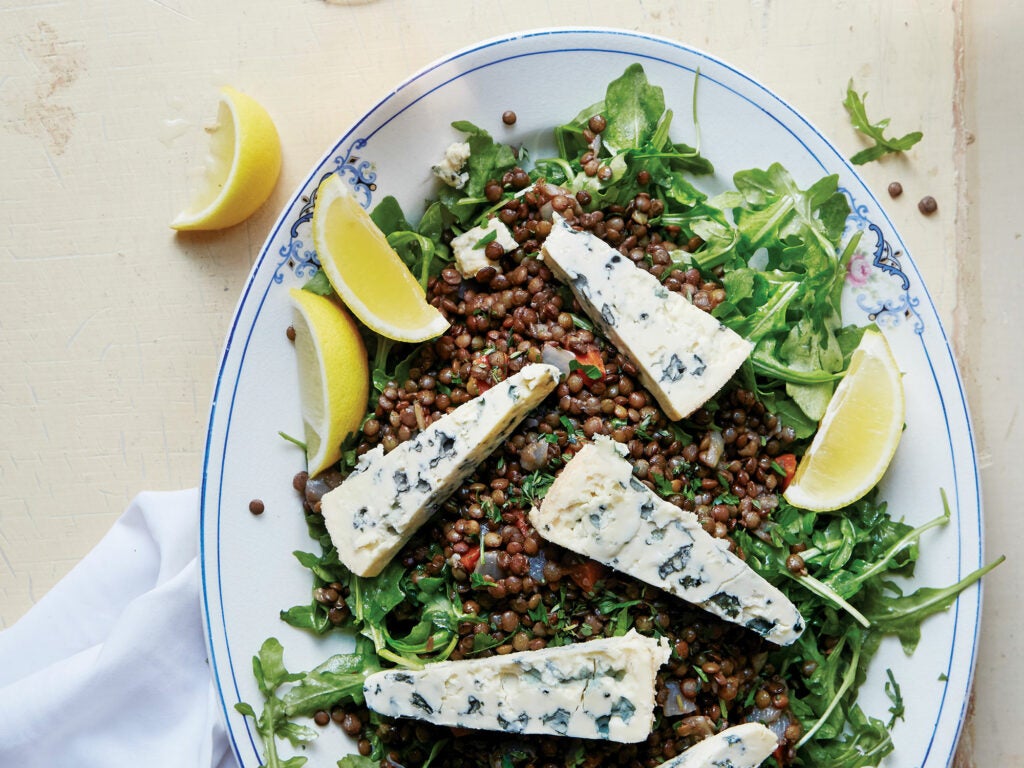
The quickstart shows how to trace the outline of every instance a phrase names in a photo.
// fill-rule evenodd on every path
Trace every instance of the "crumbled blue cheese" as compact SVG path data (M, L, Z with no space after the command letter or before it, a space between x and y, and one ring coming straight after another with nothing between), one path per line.
M607 337L637 365L641 380L671 419L680 419L690 414L717 393L750 354L753 345L707 313L697 308L679 293L669 291L651 274L638 268L616 250L592 234L574 230L559 216L543 246L544 259L558 278L567 283L588 315Z
M358 465L343 483L323 496L321 506L324 521L342 563L359 576L376 576L408 540L429 518L435 510L555 387L559 378L558 368L543 364L531 364L433 423L386 455L381 445L362 456Z
M623 636L475 660L451 661L430 664L420 671L392 670L371 674L363 684L367 707L383 715L424 719L434 724L511 733L556 735L630 743L643 742L650 734L654 719L656 672L670 657L668 640L648 638L631 631Z
M773 732L760 723L746 723L730 727L697 743L679 755L658 765L657 768L756 768L778 748L778 739Z
M555 479L540 508L531 509L529 518L542 537L673 594L731 622L744 626L783 646L795 642L805 625L796 607L778 590L729 550L725 542L706 533L693 513L681 509L661 498L633 477L630 463L617 453L614 441L603 437L581 448Z
M469 143L463 142L453 142L445 151L444 157L440 163L432 167L433 173L447 185L456 189L460 189L468 182L469 173L463 170L470 157L471 152Z
M488 259L485 252L487 243L495 241L502 245L506 252L514 250L518 245L506 225L496 218L491 218L483 225L471 229L453 239L451 245L457 269L463 277L472 278L484 267L492 266L500 273L500 262Z

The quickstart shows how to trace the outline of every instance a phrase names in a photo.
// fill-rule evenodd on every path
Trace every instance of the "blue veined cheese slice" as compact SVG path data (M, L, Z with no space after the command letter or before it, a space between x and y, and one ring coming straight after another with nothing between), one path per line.
M531 364L428 426L417 435L384 455L382 445L363 455L355 469L342 484L322 497L321 508L325 524L342 563L359 576L376 576L398 551L429 518L436 509L555 387L560 374L556 367L544 364Z
M434 724L511 733L556 735L630 743L645 741L653 727L657 670L670 658L668 640L648 638L631 631L624 636L476 660L438 662L416 671L392 670L371 674L363 684L367 707L383 715L424 719Z
M593 234L574 230L564 219L556 216L553 227L543 246L544 259L558 278L568 284L586 313L609 339L637 365L641 381L671 419L676 420L691 414L721 389L749 355L754 345L697 307L680 294L666 289L656 277L641 269Z
M776 588L702 528L696 516L664 500L633 477L630 463L619 455L612 440L602 437L578 451L555 479L539 508L531 509L529 518L543 538L671 593L726 620L747 627L775 643L786 645L795 641L803 631L804 621L795 606Z
M657 768L756 768L778 748L778 739L773 732L760 723L744 723L726 729L697 743L679 755L658 765Z

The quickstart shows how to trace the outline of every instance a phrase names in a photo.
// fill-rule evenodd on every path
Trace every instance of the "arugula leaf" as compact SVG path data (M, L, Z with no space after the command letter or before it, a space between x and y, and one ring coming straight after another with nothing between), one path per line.
M890 729L895 725L896 721L905 719L905 704L902 697L900 685L896 680L891 669L886 668L886 672L888 679L884 687L886 693L893 705L889 710L891 717L887 725Z
M463 612L461 602L453 590L451 595L443 578L427 577L415 580L408 578L403 581L403 590L418 607L419 621L403 637L396 637L385 628L384 633L388 647L408 659L418 659L422 656L429 656L431 661L441 661L449 656L458 642L458 625L465 621L479 622L484 620Z
M734 216L740 237L751 253L760 247L776 247L780 243L791 247L800 245L789 259L783 258L785 250L778 252L778 265L784 269L791 264L808 277L815 275L820 262L835 258L835 252L849 208L844 195L838 191L838 176L833 175L822 178L806 190L800 190L788 172L779 163L773 163L767 170L753 169L736 173L733 179L737 192L723 197L734 204ZM799 238L799 243L788 239Z
M577 360L569 360L569 372L578 371L587 378L593 380L598 380L602 378L602 373L599 367L593 364L582 364Z
M308 760L302 755L283 760L278 754L277 743L279 738L287 738L294 746L316 739L317 733L312 729L289 721L284 702L277 694L278 689L285 684L300 680L304 677L303 673L289 673L283 664L283 649L276 637L265 640L257 655L253 657L253 672L258 686L264 697L264 706L259 716L249 703L240 702L235 705L236 711L253 719L264 746L263 757L265 768L301 768Z
M379 768L381 760L369 757L365 757L360 755L351 754L346 756L337 762L338 768Z
M421 286L425 289L430 277L439 273L441 269L440 261L435 262L435 256L446 257L446 251L441 251L436 244L440 239L440 231L436 239L418 232L407 220L396 198L386 195L373 209L370 214L371 218L385 235L389 244L413 273L417 275Z
M370 214L371 219L386 236L396 232L412 230L413 228L406 219L401 207L396 198L390 195L381 199L374 207Z
M537 470L526 476L522 481L520 490L522 506L538 504L543 499L554 480L554 475Z
M343 703L363 703L363 683L368 676L381 668L371 643L357 637L356 651L350 654L338 654L331 657L317 667L307 673L281 697L287 716L311 716L321 710L330 710L333 706Z
M891 579L896 575L910 575L918 553L918 542L924 532L950 521L950 511L943 494L943 514L915 528L891 519L874 492L858 502L829 516L803 511L782 502L756 537L743 530L734 536L749 565L796 601L808 627L795 645L773 652L768 660L781 670L811 662L815 671L808 677L801 674L803 691L791 690L790 707L806 728L799 751L807 764L838 765L854 768L874 767L893 747L886 722L866 716L856 704L857 690L866 678L867 669L884 635L896 635L909 653L919 637L921 620L948 607L960 592L998 564L1000 559L944 589L923 588L905 598ZM799 545L808 576L790 574L785 562L793 546ZM840 618L843 610L856 613L868 625L859 627ZM900 710L898 689L889 684L895 718ZM827 636L836 641L827 654L821 651L821 640Z
M372 402L385 390L390 382L395 382L399 385L408 380L412 365L420 351L422 345L415 345L410 348L406 346L400 346L399 349L408 349L407 354L390 369L390 362L391 353L396 347L396 342L377 335L375 339L375 349L372 362L371 381L373 387Z
M592 198L588 206L592 211L612 204L626 205L642 191L664 201L663 222L706 199L706 195L697 189L685 176L712 173L714 168L697 150L685 144L671 142L669 135L673 112L665 109L663 89L649 83L641 64L632 64L608 86L605 99L584 109L571 121L555 129L555 138L560 156L538 161L535 165L535 174L577 192L584 189ZM612 173L608 178L588 175L583 171L582 155L596 151L602 164ZM607 123L599 141L592 145L584 136L590 118L600 113ZM644 185L638 181L642 171L648 176Z
M876 160L889 153L903 152L914 146L923 136L922 132L914 131L897 138L885 138L884 131L889 127L890 119L886 118L874 123L869 120L864 103L867 93L859 94L855 91L852 78L848 84L846 97L843 103L850 116L853 127L875 142L872 146L860 151L850 158L851 162L859 165Z
M414 231L397 231L387 235L387 242L399 255L414 274L418 271L418 281L425 291L430 277L441 272L441 262L434 263L436 252L434 241Z
M497 238L497 229L491 229L476 242L472 247L475 250L485 248L487 244L493 241Z
M636 63L629 65L622 75L608 85L602 114L608 124L602 134L603 141L614 153L627 149L638 149L647 143L665 112L665 102L662 88L650 84L641 65Z
M334 294L334 290L324 270L319 268L313 275L302 287L302 289L322 296L330 296Z
M750 359L752 372L760 375L765 384L756 388L762 399L803 437L812 434L853 351L848 343L864 331L842 326L840 301L846 260L858 241L854 237L841 256L836 256L850 207L834 176L826 176L802 191L788 172L778 163L766 168L741 171L734 176L735 189L705 203L688 214L676 217L672 222L702 232L707 244L692 257L702 269L724 265L727 300L713 312L721 321L756 345ZM733 223L723 213L728 209Z
M922 622L927 617L948 609L962 591L975 583L1005 560L1004 555L972 572L954 584L941 588L923 587L905 596L894 582L885 582L884 587L872 590L864 608L865 614L879 632L897 635L906 653L912 653L920 639Z
M377 628L389 613L404 600L405 594L401 587L401 581L406 572L399 561L391 561L380 574L374 577L363 577L349 573L348 584L350 594L347 601L357 623Z
M504 172L516 166L516 155L510 146L494 141L488 132L465 120L451 123L453 128L466 134L465 140L470 146L470 154L467 164L469 180L460 193L466 198L482 198L486 183L491 179L500 179Z

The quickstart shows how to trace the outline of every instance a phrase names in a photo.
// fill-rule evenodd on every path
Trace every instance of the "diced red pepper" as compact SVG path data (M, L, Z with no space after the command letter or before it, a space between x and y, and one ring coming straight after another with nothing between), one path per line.
M592 379L588 376L585 376L585 379L592 380L603 380L606 375L606 368L599 350L595 348L591 348L585 353L576 355L576 360L580 366L594 366L600 371L600 379Z
M797 467L797 460L794 454L788 453L779 455L775 457L775 461L784 471L784 475L781 482L781 490L784 492L792 480L795 474Z
M529 536L530 526L526 519L524 511L518 508L513 514L513 523L522 534L524 538Z
M480 558L480 546L473 546L464 554L460 556L460 562L467 572L470 572L474 570Z
M600 563L590 560L572 567L570 574L570 578L575 582L578 587L586 592L592 592L597 582L603 577L604 568Z
M471 377L475 380L477 394L482 394L493 386L489 373L483 378L475 376ZM478 356L471 361L471 367L481 367L490 372L490 363L487 355L483 354Z

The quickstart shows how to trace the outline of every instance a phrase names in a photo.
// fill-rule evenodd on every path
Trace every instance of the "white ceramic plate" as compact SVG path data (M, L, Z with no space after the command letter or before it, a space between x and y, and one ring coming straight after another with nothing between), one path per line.
M302 434L294 356L284 332L292 317L286 289L304 282L314 270L307 201L325 173L340 172L368 206L388 194L396 196L411 219L418 216L436 184L429 170L456 135L449 124L468 118L505 142L524 143L535 157L553 154L549 130L603 96L606 85L634 61L642 63L651 82L664 88L667 104L675 111L672 138L692 144L691 95L698 67L702 153L716 165L715 186L725 189L735 171L781 161L804 189L823 175L837 173L854 210L848 225L865 231L843 295L846 322L876 322L884 329L905 375L908 427L883 489L893 514L916 526L940 513L940 485L947 491L954 514L950 526L925 534L915 584L948 585L981 565L982 557L980 491L971 430L961 383L943 329L917 268L880 204L836 149L797 112L756 81L715 58L678 43L630 32L591 30L541 30L485 42L449 56L411 77L344 133L313 170L278 220L248 280L228 335L213 398L203 477L201 546L204 610L213 672L236 756L244 768L258 766L262 747L249 722L234 711L236 701L260 702L249 661L267 636L281 639L289 668L308 669L338 649L338 638L316 639L279 621L278 610L307 600L311 577L291 556L293 549L313 550L290 479L305 466L301 452L278 437L278 431ZM883 644L860 701L867 713L886 718L890 703L883 693L885 668L893 668L902 684L907 716L894 730L895 752L884 765L903 768L939 768L950 763L965 709L977 646L981 591L968 589L950 610L929 620L916 653L908 659L895 642ZM311 767L330 766L348 750L337 728L330 728L309 751ZM267 511L257 519L246 510L252 498L263 499ZM515 110L519 120L511 129L500 122L504 110ZM572 83L569 93L556 85Z

